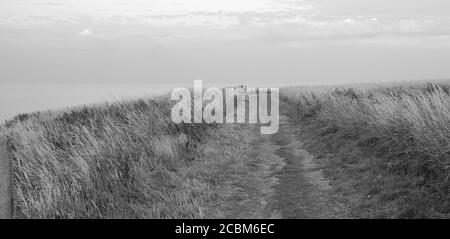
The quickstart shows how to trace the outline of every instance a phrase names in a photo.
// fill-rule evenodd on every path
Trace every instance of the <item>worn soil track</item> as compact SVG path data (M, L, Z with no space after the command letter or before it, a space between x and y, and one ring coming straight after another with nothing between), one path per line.
M331 187L329 183L323 175L321 167L309 152L304 149L302 141L298 139L298 128L290 124L287 116L281 115L279 132L272 135L263 135L255 144L246 167L239 180L236 184L239 192L247 194L243 197L236 197L228 202L232 210L228 216L232 218L345 218L347 208L333 199Z

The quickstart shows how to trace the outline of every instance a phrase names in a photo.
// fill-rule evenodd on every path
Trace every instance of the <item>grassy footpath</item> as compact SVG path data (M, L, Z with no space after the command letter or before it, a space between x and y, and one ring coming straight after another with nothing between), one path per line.
M84 107L56 114L44 115L37 113L20 115L6 123L10 154L13 156L13 203L14 217L19 218L192 218L219 217L225 213L211 204L229 195L230 186L225 183L231 172L225 169L238 162L250 147L256 131L244 125L221 125L187 124L175 125L170 118L170 101L164 97L159 99L123 102L97 106Z
M450 173L450 89L448 85L438 84L423 84L425 85L390 87L366 90L343 89L318 93L312 92L285 91L282 99L291 109L289 115L291 121L302 129L300 137L306 142L305 146L325 166L324 170L327 178L331 181L337 195L352 206L350 216L361 218L445 218L450 216L449 184L448 180Z
M174 124L170 118L171 102L165 97L151 100L140 100L85 107L49 114L36 113L19 115L4 125L3 135L7 137L9 154L13 156L13 216L17 218L212 218L231 217L232 204L223 202L246 201L248 196L238 184L252 165L250 154L261 137L257 125L235 124ZM350 206L349 216L359 218L447 218L450 214L450 86L443 84L418 85L375 88L367 90L344 89L313 91L301 91L293 88L282 91L281 106L293 125L301 129L298 137L306 143L301 146L314 155L333 189L332 199Z

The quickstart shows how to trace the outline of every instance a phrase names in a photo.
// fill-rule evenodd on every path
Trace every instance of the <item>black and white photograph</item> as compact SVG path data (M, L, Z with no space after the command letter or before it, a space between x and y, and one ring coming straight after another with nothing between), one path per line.
M0 219L173 219L177 220L144 220L172 223L170 235L210 238L214 235L244 234L247 238L272 238L271 234L280 233L284 219L377 219L448 219L450 215L450 2L445 0L0 0ZM232 224L220 223L230 219Z

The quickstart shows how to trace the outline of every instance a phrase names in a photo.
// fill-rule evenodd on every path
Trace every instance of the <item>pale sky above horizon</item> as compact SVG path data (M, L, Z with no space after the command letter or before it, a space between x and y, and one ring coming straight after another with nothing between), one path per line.
M208 84L288 85L357 83L385 81L450 78L450 24L450 1L446 0L126 0L0 0L0 83L139 83L178 84L191 85L194 79L201 79Z

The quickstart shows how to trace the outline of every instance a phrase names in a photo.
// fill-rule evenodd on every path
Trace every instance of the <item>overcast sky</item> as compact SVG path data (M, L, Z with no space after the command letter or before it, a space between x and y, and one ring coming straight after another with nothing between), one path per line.
M129 82L191 85L194 79L201 79L209 84L221 85L242 83L254 85L273 85L332 84L341 83L450 78L450 1L444 0L200 0L0 0L0 83L125 83Z

